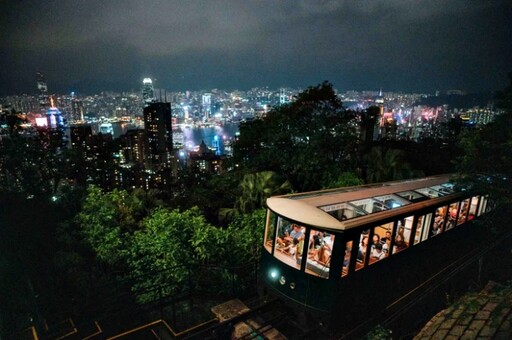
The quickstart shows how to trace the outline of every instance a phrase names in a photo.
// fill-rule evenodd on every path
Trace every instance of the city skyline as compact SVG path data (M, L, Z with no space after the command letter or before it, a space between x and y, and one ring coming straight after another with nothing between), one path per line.
M140 89L143 78L152 77L156 88L164 88L172 91L214 88L231 89L248 89L254 87L307 87L328 80L339 90L375 90L382 88L387 91L430 92L457 89L469 92L493 91L505 87L508 72L512 70L511 26L512 6L508 1L479 2L455 1L357 1L255 1L177 2L155 1L148 4L134 1L116 2L79 1L56 3L22 2L8 2L0 4L2 37L0 96L36 92L36 71L45 73L50 93L98 93L102 91L127 91Z

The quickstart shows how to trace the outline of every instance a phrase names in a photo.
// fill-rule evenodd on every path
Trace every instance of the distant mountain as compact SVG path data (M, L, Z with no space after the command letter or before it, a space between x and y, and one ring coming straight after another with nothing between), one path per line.
M474 94L460 95L454 94L434 96L423 98L417 101L414 105L423 105L432 107L441 106L446 104L452 109L456 108L461 109L466 109L471 108L476 106L485 107L488 103L494 99L494 93L478 93Z

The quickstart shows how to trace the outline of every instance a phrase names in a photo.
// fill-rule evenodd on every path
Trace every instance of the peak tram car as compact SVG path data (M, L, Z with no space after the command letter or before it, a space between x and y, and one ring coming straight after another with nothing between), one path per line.
M281 297L287 302L319 320L328 327L340 330L369 313L385 307L438 271L449 262L463 255L478 243L478 235L470 230L478 230L470 221L489 211L491 205L486 195L469 196L467 192L456 190L448 175L412 180L391 182L357 187L334 189L272 197L267 200L266 224L261 263L263 281L272 293Z

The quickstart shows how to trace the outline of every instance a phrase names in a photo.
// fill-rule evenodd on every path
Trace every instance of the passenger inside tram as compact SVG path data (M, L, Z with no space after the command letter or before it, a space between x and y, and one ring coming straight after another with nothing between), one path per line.
M281 245L288 246L293 243L293 241L295 238L300 241L304 239L304 234L303 227L301 227L296 224L292 224L290 232L285 230L283 235L282 238L278 236L277 243Z
M328 266L329 266L331 257L334 240L335 236L334 234L330 234L330 235L324 238L324 243L320 248L318 252L318 258L317 262L323 265Z
M396 235L394 249L393 253L396 253L401 251L407 248L408 246L406 242L404 240L403 235L399 233L399 234Z
M362 236L361 243L360 241L359 247L357 259L360 262L364 262L365 257L368 246L368 236L364 235L366 236Z
M381 243L377 243L379 244L376 244L372 251L371 257L372 255L372 260L377 261L382 259L385 257L385 253L383 250L383 246Z
M374 233L372 240L371 250L373 253L373 251L378 244L381 245L380 238L380 236L376 233Z
M282 247L282 251L287 253L291 255L291 256L295 256L297 253L297 249L299 244L299 240L296 238L294 238L292 242L287 246L283 248Z
M381 239L381 243L385 243L384 244L391 241L391 230L390 232L389 230L385 232L385 237L382 237Z

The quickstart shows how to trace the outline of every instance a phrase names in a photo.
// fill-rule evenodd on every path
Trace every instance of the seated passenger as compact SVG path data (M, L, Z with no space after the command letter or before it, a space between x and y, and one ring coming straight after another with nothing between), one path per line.
M278 246L284 246L288 243L284 240L290 236L290 231L292 230L292 226L280 226L282 227L278 229L278 236L276 240Z
M466 222L466 215L463 211L458 218L458 225Z
M368 245L368 236L363 236L363 237L359 246L357 261L364 261L365 258Z
M297 249L299 244L299 240L296 238L295 237L292 241L292 243L284 248L282 250L288 253L292 256L295 256L297 253Z
M381 243L377 243L371 253L372 258L378 261L379 260L383 259L385 257L385 253L383 250L383 246Z
M323 245L324 241L323 233L319 231L316 231L312 230L311 233L309 248L310 249L315 249L317 250Z
M325 242L323 233L319 231L312 230L310 236L308 255L308 258L317 260L318 258L318 252L321 248Z
M351 248L347 248L345 251L345 254L343 263L343 267L348 267L350 262L351 254Z
M391 231L386 231L385 233L385 237L381 238L381 243L387 243L387 241L391 241L391 235L392 237Z
M375 248L377 244L380 244L380 236L378 234L374 234L372 239L371 252L372 250L372 253Z
M436 216L436 217L433 224L432 229L430 233L430 237L435 236L441 233L442 229L442 227L444 224L443 218L440 216Z
M447 221L445 227L445 231L452 229L455 225L455 220L450 216Z
M304 239L304 234L301 227L296 224L293 224L292 226L292 230L290 231L289 236L285 236L283 240L287 245L292 243L294 238L297 238L299 241Z
M317 262L326 266L329 266L330 261L331 257L334 240L335 235L332 234L328 237L324 238L324 244L322 245L318 251L318 258Z
M393 253L395 253L407 248L407 244L404 240L403 236L401 234L397 234L395 241L394 249Z

